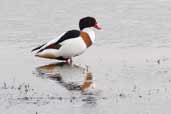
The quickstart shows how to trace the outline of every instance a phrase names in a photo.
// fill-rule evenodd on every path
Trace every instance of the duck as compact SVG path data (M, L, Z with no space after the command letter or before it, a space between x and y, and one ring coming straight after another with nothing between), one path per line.
M99 25L94 17L86 16L88 17L81 18L79 22L79 30L75 29L71 30L68 31L63 33L56 38L51 40L50 41L39 46L33 49L32 48L32 52L36 52L34 56L48 59L53 59L60 60L68 62L72 62L72 58L80 55L86 51L95 41L95 33L93 29L94 28L98 29L96 30L100 30L102 29Z

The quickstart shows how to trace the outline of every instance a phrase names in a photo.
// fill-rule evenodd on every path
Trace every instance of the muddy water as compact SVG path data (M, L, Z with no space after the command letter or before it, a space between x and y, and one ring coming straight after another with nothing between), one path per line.
M90 1L92 0L82 1L76 0L72 2L66 0L60 1L52 0L46 1L22 0L0 0L0 71L0 114L48 114L46 113L54 114L58 113L63 114L71 113L78 114L126 114L164 114L170 114L171 95L171 79L170 75L171 61L171 54L169 53L171 49L170 30L171 18L170 14L171 2L168 0L143 0L139 1L131 0L119 1L121 0L99 1ZM56 37L63 32L70 29L78 28L78 24L79 18L83 17L88 15L95 16L103 28L101 31L96 31L96 43L82 55L75 58L72 65L66 64L53 60L40 59L34 57L30 50L34 47Z

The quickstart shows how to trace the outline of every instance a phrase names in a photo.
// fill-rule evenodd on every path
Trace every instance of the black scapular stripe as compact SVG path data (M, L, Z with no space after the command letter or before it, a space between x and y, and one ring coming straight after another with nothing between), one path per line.
M78 30L71 30L67 32L54 44L58 44L66 40L78 37L80 36L80 31Z

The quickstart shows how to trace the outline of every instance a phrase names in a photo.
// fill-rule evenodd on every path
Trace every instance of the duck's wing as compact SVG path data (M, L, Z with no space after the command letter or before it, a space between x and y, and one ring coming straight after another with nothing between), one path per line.
M58 49L62 46L61 43L67 40L74 38L78 38L80 35L80 31L78 30L71 30L69 31L68 31L62 34L57 38L50 41L45 44L44 44L33 49L32 51L34 51L38 50L38 52L40 52L46 49Z
M31 50L31 52L35 51L39 49L45 45L44 43L43 45L41 45Z

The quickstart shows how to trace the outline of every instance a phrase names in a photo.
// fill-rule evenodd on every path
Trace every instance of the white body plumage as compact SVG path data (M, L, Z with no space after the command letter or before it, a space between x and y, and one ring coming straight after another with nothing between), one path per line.
M80 36L76 38L73 38L66 40L60 43L62 44L61 48L57 49L46 49L40 52L36 53L37 54L35 55L40 57L54 59L60 57L67 58L71 58L79 55L83 53L87 48L86 44L81 36ZM90 28L87 28L82 31L85 32L89 35L90 39L92 42L93 44L95 40L95 35L94 31ZM41 49L40 47L40 50L47 47L48 46L52 44L58 40L63 34L61 35L56 39L54 39L45 44Z

